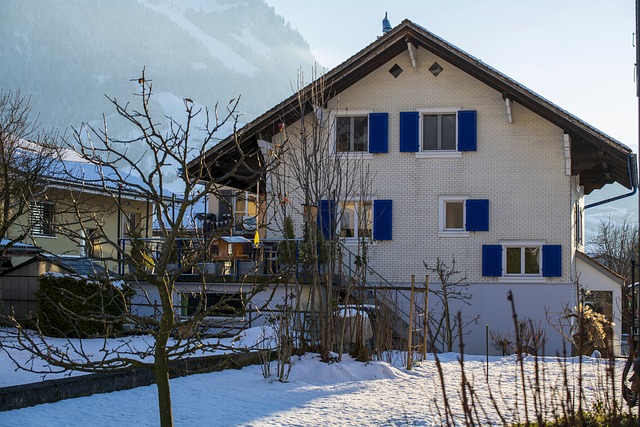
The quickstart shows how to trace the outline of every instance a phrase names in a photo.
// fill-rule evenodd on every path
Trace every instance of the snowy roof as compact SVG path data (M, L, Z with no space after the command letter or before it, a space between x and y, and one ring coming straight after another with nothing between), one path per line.
M41 251L39 247L35 245L22 242L17 242L12 244L9 251L15 253L35 253ZM2 238L0 241L0 250L4 250L11 241L10 239Z
M228 243L251 243L251 241L244 237L240 236L222 236L220 239Z
M89 191L114 192L120 191L123 198L146 198L150 188L144 180L130 172L126 172L109 165L96 164L83 160L77 156L63 155L53 163L47 178L54 185L61 185L78 187ZM173 194L164 189L163 196L170 199Z

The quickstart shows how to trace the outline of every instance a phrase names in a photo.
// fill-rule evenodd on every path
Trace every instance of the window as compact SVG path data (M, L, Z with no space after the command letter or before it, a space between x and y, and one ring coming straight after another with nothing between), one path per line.
M382 200L378 199L371 202L357 202L345 203L345 209L339 222L337 216L336 202L329 200L321 200L318 207L317 224L325 239L333 239L336 235L336 230L344 237L373 237L374 240L392 240L392 210L393 204L392 200Z
M439 231L440 236L458 236L456 237L468 236L468 232L473 231L489 231L489 201L485 199L470 199L466 196L439 196Z
M335 116L335 151L338 153L388 153L388 113L371 113L350 111L348 116L346 111L345 111Z
M522 247L506 247L506 275L531 275L540 276L540 256L541 246L533 246L529 247L526 246Z
M254 231L256 228L257 204L255 193L253 194L246 192L238 192L235 197L234 214L236 231L242 233L248 231Z
M447 150L452 151L456 150L456 114L425 114L422 118L423 122L422 151L437 150Z
M368 116L351 116L349 117L336 117L336 152L368 152Z
M33 235L44 236L48 236L52 237L55 236L55 227L54 223L55 209L55 204L51 202L37 202L31 204L30 213L30 224Z
M497 245L482 245L482 275L513 278L523 278L521 279L544 277L562 277L562 245L545 245L540 242L531 241L519 242L510 241Z
M123 212L122 217L122 224L123 228L122 235L123 238L130 238L135 237L134 235L141 232L141 214L138 212Z
M415 152L422 153L422 157L461 156L461 152L476 151L477 142L476 123L476 110L459 110L455 108L430 108L400 113L400 152Z
M372 202L344 202L342 205L342 214L340 222L340 237L355 238L367 238L372 236L373 225L372 206Z

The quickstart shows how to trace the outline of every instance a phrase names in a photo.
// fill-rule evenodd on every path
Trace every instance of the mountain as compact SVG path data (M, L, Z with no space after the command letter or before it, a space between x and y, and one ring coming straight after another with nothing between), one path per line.
M224 108L231 99L240 97L241 120L246 122L291 94L296 81L298 69L309 70L315 62L309 47L300 34L262 0L3 0L0 5L0 91L17 90L31 97L32 110L37 113L44 128L66 129L79 126L82 122L101 123L103 113L112 121L114 110L104 95L134 102L138 99L131 95L139 90L135 81L145 66L147 77L153 81L156 113L172 115L184 112L183 98L190 98L200 105L213 108L217 102ZM109 131L127 132L116 123Z

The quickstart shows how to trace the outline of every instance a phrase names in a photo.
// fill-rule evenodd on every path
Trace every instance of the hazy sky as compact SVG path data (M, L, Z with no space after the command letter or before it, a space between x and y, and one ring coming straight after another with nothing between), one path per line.
M312 2L296 0L265 0L306 38L319 63L326 68L332 68L375 40L381 33L381 22L386 10L392 27L408 19L450 42L628 146L637 152L638 142L638 104L634 79L635 49L633 42L635 27L635 0L450 0L444 1L422 0L367 1L327 0Z

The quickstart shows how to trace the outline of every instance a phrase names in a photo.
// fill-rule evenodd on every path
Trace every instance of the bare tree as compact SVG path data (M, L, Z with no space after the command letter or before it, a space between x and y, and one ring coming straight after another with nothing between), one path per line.
M124 196L146 201L152 208L151 215L157 231L154 239L145 239L132 228L127 240L111 237L106 232L101 235L102 243L113 249L102 258L106 265L113 265L114 260L135 267L135 281L129 284L145 299L160 298L158 317L145 316L130 309L126 287L121 287L117 299L128 308L118 313L108 313L98 304L91 316L91 320L132 325L139 332L150 333L153 343L145 349L136 349L126 337L121 337L116 348L105 343L110 334L104 334L104 350L99 359L85 352L81 344L70 340L74 350L70 356L67 348L51 344L39 328L34 332L24 330L18 320L11 319L16 329L21 348L59 369L93 372L117 371L144 366L155 373L161 426L173 425L168 362L201 352L221 348L219 340L202 340L197 332L209 315L223 313L232 316L239 316L253 296L265 288L246 278L239 295L211 300L206 275L201 269L195 280L200 284L188 295L192 304L184 310L176 299L181 297L175 283L183 273L197 270L202 260L206 261L216 238L227 233L233 224L201 233L187 233L194 226L194 208L208 197L221 197L220 186L213 178L211 168L218 159L210 154L211 163L205 163L205 154L216 142L214 135L224 124L233 124L235 130L237 100L231 102L221 111L198 108L190 99L184 99L185 115L182 120L168 117L167 130L163 130L149 111L153 88L143 69L141 77L133 80L140 88L138 108L108 97L119 117L132 125L134 138L127 140L115 140L109 135L106 120L102 129L87 124L74 132L77 155L100 171L98 184L102 194L112 201L110 207L122 212ZM102 212L88 211L82 206L83 199L71 191L71 204L75 209L75 218L60 225L60 232L77 239L88 239L91 228L104 226ZM268 167L264 163L249 169L246 160L249 156L236 144L238 156L228 170L215 172L221 181L241 174L248 180L247 185L261 176ZM168 195L167 180L177 173L182 196L177 200ZM141 156L133 157L128 154L142 149L145 157L154 159L150 170L142 168ZM204 130L199 130L203 143L196 143L194 121L204 117ZM56 308L67 317L71 315L59 303Z
M640 260L638 249L638 223L632 220L628 215L618 221L611 218L600 220L594 235L588 241L587 247L590 255L597 260L612 270L624 277L625 277L630 284L630 276L631 256L635 252L635 259Z
M334 338L332 323L335 297L334 278L341 268L342 260L341 243L349 232L345 229L339 231L338 223L348 209L362 209L359 224L355 224L356 229L371 219L370 200L362 198L364 188L369 188L370 177L362 160L336 149L336 117L329 111L338 108L337 99L330 98L331 89L324 78L314 69L311 83L306 85L304 73L300 70L298 79L295 123L283 129L274 144L278 165L269 176L272 214L271 228L279 231L284 235L286 221L296 218L301 226L300 262L305 266L304 278L311 286L309 306L311 313L308 325L311 342L325 358L332 349Z
M440 341L447 352L451 352L456 339L460 338L460 334L464 332L466 326L476 323L479 318L479 315L469 318L463 318L452 313L452 306L456 303L462 303L470 307L471 294L467 292L469 286L466 282L466 276L460 276L461 271L457 270L455 258L452 258L451 265L449 265L438 257L434 266L424 263L426 269L430 272L436 274L439 280L437 287L428 291L436 297L436 307L440 307L441 312L430 311L430 316L429 320L432 340L432 345L436 342ZM464 322L459 325L458 322Z
M25 216L35 199L44 189L47 176L51 174L51 168L61 137L55 132L40 131L38 121L31 111L29 98L17 92L0 92L0 234L2 238L7 239L0 255L4 256L15 243L24 241L29 235L33 224Z

